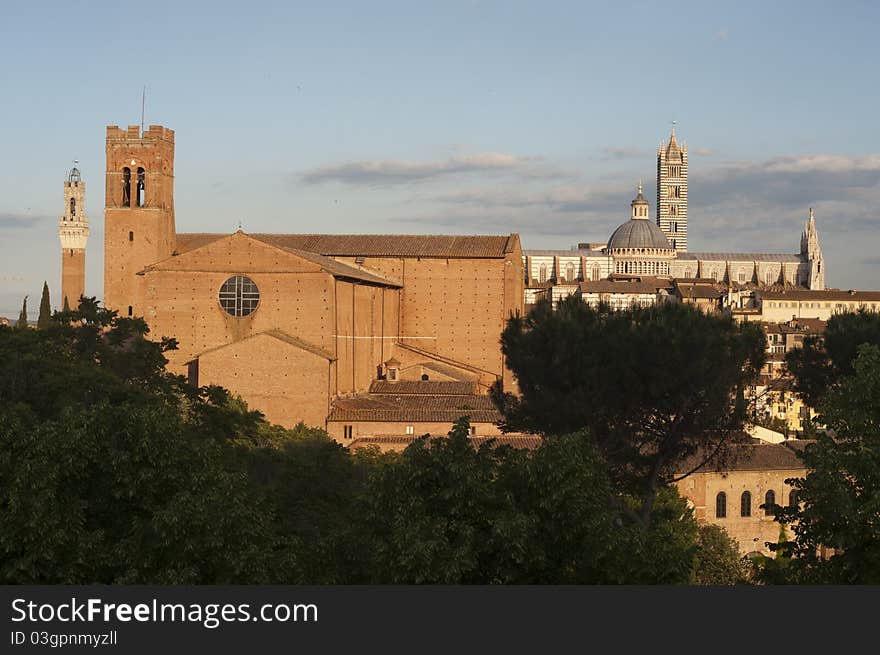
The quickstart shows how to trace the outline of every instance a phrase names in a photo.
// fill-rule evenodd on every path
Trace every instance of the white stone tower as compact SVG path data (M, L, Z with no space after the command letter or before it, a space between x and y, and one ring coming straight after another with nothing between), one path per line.
M64 184L64 193L65 211L59 222L59 234L62 251L62 310L65 306L71 309L78 307L80 297L85 291L85 250L89 232L88 220L85 211L85 184L82 180L75 161L74 166L70 171Z
M687 231L688 157L686 144L678 145L675 136L674 125L667 145L659 144L657 159L657 191L656 222L676 251L687 252Z
M825 264L821 249L817 230L815 224L813 209L809 209L809 218L805 226L801 239L801 254L808 264L808 275L807 284L808 288L815 290L825 290Z

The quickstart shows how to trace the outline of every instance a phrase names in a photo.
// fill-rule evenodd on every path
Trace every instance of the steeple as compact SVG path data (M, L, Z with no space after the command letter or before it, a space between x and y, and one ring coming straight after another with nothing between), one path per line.
M801 258L807 266L808 271L807 286L811 289L821 290L825 288L825 267L814 216L813 208L809 209L809 215L801 239Z
M59 221L59 235L62 251L62 280L61 307L66 302L71 309L78 307L80 297L84 292L85 266L85 250L89 232L89 225L85 210L85 186L78 168L78 161L74 161L74 165L67 174L64 184L64 213Z

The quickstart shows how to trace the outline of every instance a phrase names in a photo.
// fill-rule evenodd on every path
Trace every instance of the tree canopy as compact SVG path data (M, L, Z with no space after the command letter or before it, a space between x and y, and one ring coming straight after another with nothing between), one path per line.
M851 364L852 374L843 376L827 393L820 407L820 418L835 436L821 435L803 451L803 460L809 471L805 477L790 480L798 499L794 505L776 508L776 520L791 526L794 536L791 540L778 543L773 548L791 559L786 568L788 582L855 584L880 584L880 447L880 347L863 343Z
M834 314L829 320L822 336L812 336L805 339L803 347L791 351L786 354L786 364L794 379L794 389L810 407L818 407L822 401L825 394L839 383L843 377L850 375L854 372L854 361L862 344L880 345L880 313L869 311L863 309L857 312L846 312Z
M554 312L548 301L540 302L528 316L511 318L502 336L502 348L508 366L516 376L521 396L495 391L494 397L503 415L506 430L524 430L550 436L586 430L607 462L615 486L642 499L632 516L645 526L649 524L656 491L673 480L684 459L701 451L721 461L730 445L740 439L745 413L742 391L759 372L765 358L765 336L759 327L751 323L738 324L728 317L706 314L686 305L667 303L618 311L604 305L594 308L573 296L561 301Z

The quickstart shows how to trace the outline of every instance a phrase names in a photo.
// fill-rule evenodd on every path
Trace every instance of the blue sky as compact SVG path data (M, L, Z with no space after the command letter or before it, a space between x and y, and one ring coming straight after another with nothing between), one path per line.
M690 249L795 253L809 206L814 207L827 262L828 284L843 288L880 289L880 134L876 127L879 6L874 3L755 2L717 3L455 2L160 2L4 2L0 39L0 118L0 315L15 316L25 293L35 313L43 280L48 280L56 302L60 284L58 227L65 170L76 157L85 178L92 233L87 254L87 292L102 297L104 126L140 123L141 87L147 85L146 121L176 130L176 210L178 230L230 232L242 221L245 231L292 232L521 233L525 248L566 248L580 241L603 241L626 217L639 177L653 200L657 145L674 121L690 152Z

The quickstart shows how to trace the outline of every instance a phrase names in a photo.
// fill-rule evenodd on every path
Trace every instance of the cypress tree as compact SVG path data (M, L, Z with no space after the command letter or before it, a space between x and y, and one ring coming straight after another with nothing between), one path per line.
M27 294L23 300L22 309L18 320L15 327L22 328L26 328L28 324L27 317Z
M41 301L37 326L40 329L45 329L49 327L49 325L51 314L49 289L46 281L44 281L44 285L42 293Z
M69 312L70 310L69 304L68 301L67 296L64 297L63 306L63 312Z

